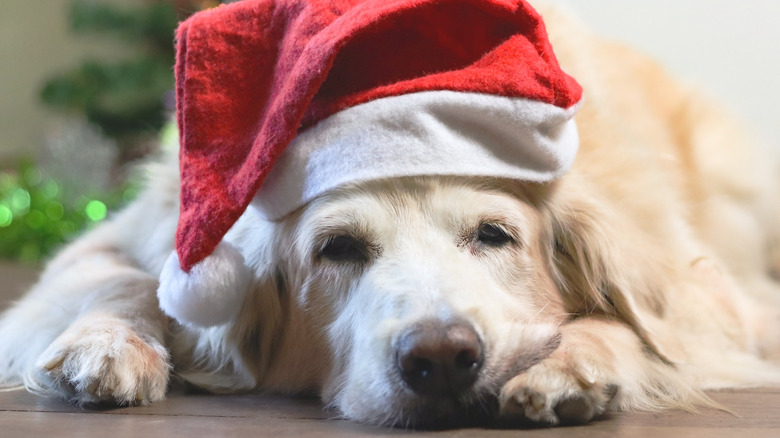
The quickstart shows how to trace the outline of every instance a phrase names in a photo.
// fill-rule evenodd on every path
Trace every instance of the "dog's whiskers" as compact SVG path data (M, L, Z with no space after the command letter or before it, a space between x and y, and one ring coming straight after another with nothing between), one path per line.
M529 319L528 323L532 324L536 322L537 318L552 304L552 300L549 300Z

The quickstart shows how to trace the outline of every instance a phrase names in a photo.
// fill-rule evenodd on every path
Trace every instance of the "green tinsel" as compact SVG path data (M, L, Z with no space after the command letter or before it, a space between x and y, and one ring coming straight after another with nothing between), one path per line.
M106 218L108 211L133 198L137 190L137 185L130 185L109 193L94 195L76 195L70 190L52 179L48 178L34 165L26 163L14 170L0 171L0 258L10 259L33 263L39 262L47 258L64 243L70 240L82 231L100 222Z

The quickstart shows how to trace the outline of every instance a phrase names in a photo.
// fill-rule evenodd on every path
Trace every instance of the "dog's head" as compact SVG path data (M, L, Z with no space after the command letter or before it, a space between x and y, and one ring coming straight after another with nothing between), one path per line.
M403 178L368 182L331 191L274 226L256 227L263 238L253 236L251 220L239 222L245 237L239 241L253 266L261 273L256 292L245 305L235 332L243 346L245 359L273 386L297 389L310 384L320 390L325 400L349 418L372 423L407 426L442 426L493 416L502 384L552 353L561 341L558 328L570 318L598 311L622 318L640 332L644 304L621 293L619 281L611 281L606 252L617 250L597 237L603 230L590 228L587 217L570 203L562 207L554 185L523 185L505 180L445 178ZM633 288L652 288L651 279L625 278Z
M373 183L329 194L306 209L296 225L293 264L308 268L288 284L297 290L300 305L312 312L327 337L332 354L331 370L324 384L324 397L350 417L378 423L397 424L452 421L469 412L488 410L503 382L550 353L557 345L556 328L566 317L544 257L545 243L540 240L542 221L539 211L519 193L491 184L468 184L439 180L395 180Z

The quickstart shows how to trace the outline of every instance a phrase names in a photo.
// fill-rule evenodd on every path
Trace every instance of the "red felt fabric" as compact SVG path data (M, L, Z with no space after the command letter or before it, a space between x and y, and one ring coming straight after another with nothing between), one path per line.
M541 18L526 2L517 0L245 0L194 15L181 24L177 32L177 114L180 133L181 211L175 244L183 271L207 257L250 203L277 158L299 130L338 111L373 99L427 90L454 90L530 98L567 108L581 100L582 91L577 82L561 71L548 40Z

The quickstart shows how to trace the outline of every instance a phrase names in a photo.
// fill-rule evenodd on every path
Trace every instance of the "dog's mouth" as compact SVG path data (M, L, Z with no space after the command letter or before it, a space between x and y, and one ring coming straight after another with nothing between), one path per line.
M469 389L456 393L422 394L418 391L411 395L405 389L406 397L399 397L403 400L394 415L388 417L383 425L397 428L421 430L438 430L477 427L493 427L500 426L499 409L499 394L503 385L513 377L526 370L528 366L516 365L501 369L491 368L481 370L479 377Z
M405 429L426 430L438 430L473 427L486 427L495 422L498 414L498 397L494 391L486 391L482 392L472 391L468 394L457 397L419 397L412 403L413 407L405 409L405 413L390 421L386 426Z
M434 324L420 324L400 338L397 344L395 376L401 377L395 382L404 394L399 414L390 426L420 429L438 429L485 426L495 425L499 419L499 394L503 386L512 378L522 373L552 353L560 345L560 336L557 332L535 345L513 353L510 360L490 356L482 341L470 327L459 322L442 326Z
M507 382L526 371L554 351L560 343L559 332L551 330L515 330L518 335L526 334L525 338L509 345L484 342L482 336L469 324L461 320L444 322L424 321L408 327L392 343L392 356L384 362L381 374L358 374L359 378L349 381L350 373L342 374L350 384L341 386L342 392L334 394L330 406L339 410L347 417L360 421L394 428L436 430L469 427L493 427L500 423L500 394Z

